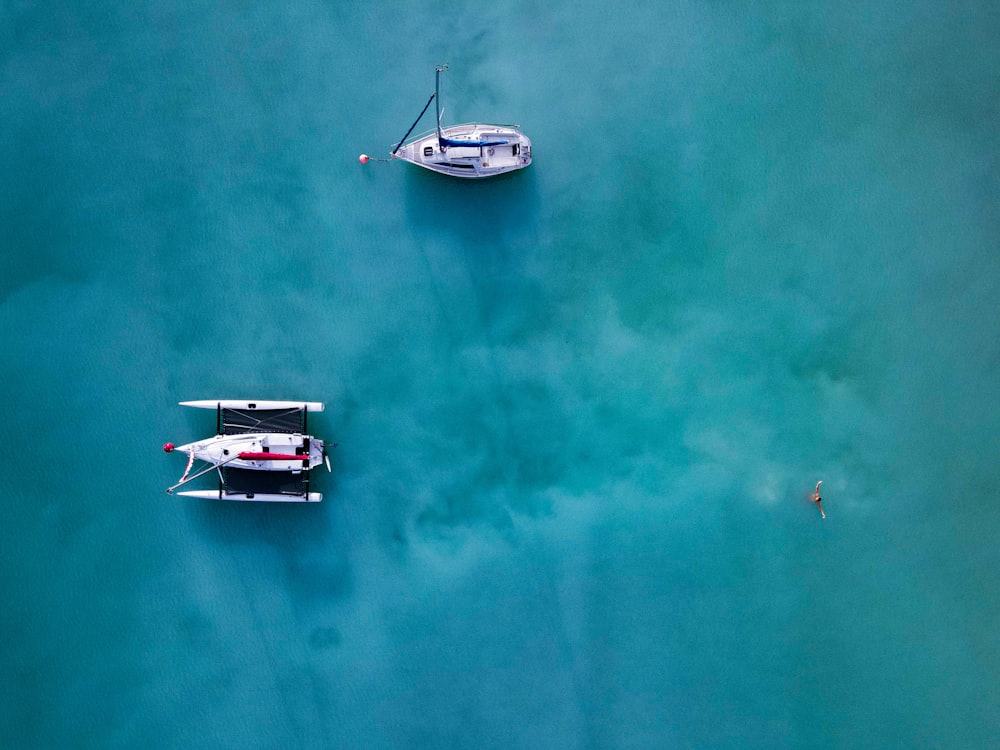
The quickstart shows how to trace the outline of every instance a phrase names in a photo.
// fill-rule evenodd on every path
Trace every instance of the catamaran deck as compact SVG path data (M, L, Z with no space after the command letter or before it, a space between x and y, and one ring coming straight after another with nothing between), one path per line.
M307 435L307 413L323 410L323 404L316 402L292 402L270 401L248 402L224 401L183 402L183 405L216 409L216 437L179 447L189 452L189 463L181 482L168 489L168 493L214 469L218 478L217 489L189 490L176 493L183 496L242 501L277 502L320 502L322 493L311 491L311 470L326 458L324 442ZM210 464L208 468L187 478L196 454L199 460ZM175 447L168 443L164 449L171 453Z

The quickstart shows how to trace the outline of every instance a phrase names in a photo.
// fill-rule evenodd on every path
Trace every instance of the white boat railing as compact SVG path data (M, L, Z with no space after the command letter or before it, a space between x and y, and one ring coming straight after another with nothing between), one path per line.
M442 132L452 130L458 128L467 128L474 129L480 127L503 128L508 128L516 130L520 136L520 127L518 124L498 123L484 123L474 122L456 125L452 125L442 129ZM417 135L411 137L403 143L394 143L390 149L391 153L399 148L421 140L429 136L437 133L437 128L431 128Z

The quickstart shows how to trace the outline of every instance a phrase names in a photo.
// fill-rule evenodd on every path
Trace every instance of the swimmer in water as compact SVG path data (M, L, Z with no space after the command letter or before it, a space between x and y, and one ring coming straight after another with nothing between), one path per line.
M822 483L821 479L817 484L813 494L811 497L811 500L816 503L819 510L821 514L821 518L825 520L826 517L821 504L822 499L820 495L820 486Z

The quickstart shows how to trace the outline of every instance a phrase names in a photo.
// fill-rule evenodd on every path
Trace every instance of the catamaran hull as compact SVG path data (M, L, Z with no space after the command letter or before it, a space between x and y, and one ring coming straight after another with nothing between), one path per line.
M190 490L177 492L175 495L202 499L247 502L320 502L323 498L322 493L310 492L303 495L292 495L257 493L231 493L215 490Z
M481 179L522 169L530 165L532 160L530 139L515 126L476 124L464 124L443 129L441 135L446 139L471 142L484 141L493 144L480 146L460 145L447 145L442 147L436 130L419 136L401 146L392 156L396 158L438 173L465 179Z
M305 408L307 412L322 412L325 408L325 404L321 402L310 402L275 400L253 401L229 400L196 400L179 402L179 405L196 408L211 409L260 410L275 410Z

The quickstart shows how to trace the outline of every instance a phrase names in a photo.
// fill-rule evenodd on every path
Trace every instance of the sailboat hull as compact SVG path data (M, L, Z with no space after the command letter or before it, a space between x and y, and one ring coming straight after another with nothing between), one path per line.
M530 165L532 160L530 139L522 133L518 126L470 123L442 129L441 134L445 140L473 142L487 142L491 145L442 145L436 130L416 137L402 145L392 156L441 174L467 179L481 179L522 169Z

